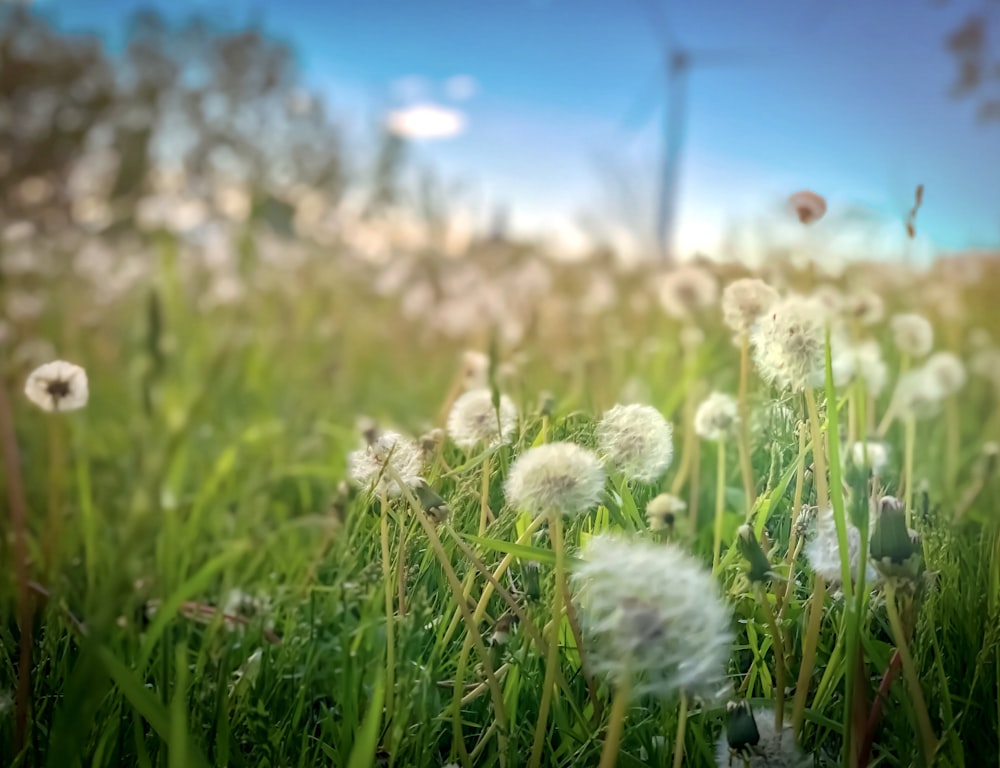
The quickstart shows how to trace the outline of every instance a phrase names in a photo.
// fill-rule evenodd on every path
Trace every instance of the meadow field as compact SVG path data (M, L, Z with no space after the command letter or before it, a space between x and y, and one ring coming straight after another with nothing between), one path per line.
M179 33L152 16L139 18L121 60L18 11L0 31L0 521L0 765L7 767L466 768L609 766L987 766L1000 764L1000 319L1000 253L981 251L917 263L901 253L834 264L821 246L838 231L825 212L848 204L795 190L780 215L785 238L764 259L622 260L604 243L572 262L506 231L457 233L440 183L399 173L406 147L383 135L366 163L337 143L322 107L291 87L285 54L256 31L210 35L197 23ZM893 223L914 242L923 188L909 217ZM214 72L215 86L177 74ZM194 136L180 151L169 140Z
M998 732L997 393L1000 376L992 293L1000 272L991 256L912 269L896 264L857 264L837 279L775 261L758 277L735 265L699 264L622 271L597 261L563 266L499 243L482 243L460 258L397 256L377 267L330 248L316 251L249 236L225 301L203 254L161 230L140 253L120 257L94 239L57 270L58 248L7 232L4 265L31 253L8 283L8 305L44 296L44 310L5 324L4 464L5 512L0 738L6 765L503 766L526 765L989 765L998 760ZM36 366L59 358L85 368L45 369L23 389ZM129 272L135 276L116 294L107 287Z

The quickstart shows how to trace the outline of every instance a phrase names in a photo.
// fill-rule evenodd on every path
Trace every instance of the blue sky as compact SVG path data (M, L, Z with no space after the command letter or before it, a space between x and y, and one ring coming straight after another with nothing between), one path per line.
M659 0L676 37L688 48L732 49L745 57L739 66L691 72L679 228L682 247L711 249L727 223L760 215L793 189L808 186L828 196L832 211L859 203L888 217L903 218L917 182L926 184L925 206L918 220L922 233L943 249L1000 244L1000 124L976 124L973 105L948 98L955 66L943 47L946 32L980 5L980 0L910 0L795 2L788 0ZM638 185L656 160L662 113L652 108L645 121L626 121L634 103L648 93L652 107L662 101L662 36L638 0L311 0L200 2L158 4L174 13L201 11L235 21L255 19L296 46L306 79L358 130L371 125L381 111L415 101L436 103L463 112L466 129L456 137L417 144L416 155L450 177L465 180L483 207L510 202L516 226L531 231L565 231L583 212L602 213L601 162L628 170ZM120 31L122 16L140 4L129 0L37 0L68 27ZM450 102L444 84L456 74L473 78L478 88L471 98ZM398 83L418 77L424 86L405 100Z

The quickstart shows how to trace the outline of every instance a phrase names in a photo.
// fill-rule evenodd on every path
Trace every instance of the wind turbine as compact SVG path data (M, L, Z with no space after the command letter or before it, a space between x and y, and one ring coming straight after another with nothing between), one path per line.
M688 48L680 44L667 18L655 0L638 0L647 15L651 26L656 29L662 46L666 93L666 108L663 116L659 178L655 217L655 235L660 258L669 263L675 259L676 211L678 199L678 190L687 121L688 79L693 69L738 65L744 56L736 51ZM651 110L647 93L645 98L637 99L629 113L637 112L637 106L646 116Z

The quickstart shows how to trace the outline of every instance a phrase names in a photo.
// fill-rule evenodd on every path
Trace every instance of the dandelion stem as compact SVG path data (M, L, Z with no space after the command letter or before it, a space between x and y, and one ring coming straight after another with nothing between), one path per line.
M44 542L44 560L46 571L52 581L58 567L60 545L63 541L62 531L63 513L63 494L65 483L66 445L65 425L57 413L55 417L47 419L48 425L49 470L48 475L48 512Z
M721 553L721 546L723 519L725 500L725 476L726 442L724 438L720 438L717 442L717 457L716 492L713 534L713 574L718 572Z
M945 470L946 488L949 494L954 494L956 488L957 474L957 463L961 445L960 438L958 405L954 395L950 395L946 398L945 405L946 437Z
M792 721L794 731L801 737L801 730L810 681L815 663L816 654L820 632L825 592L825 583L822 576L815 575L813 593L810 601L809 614L809 621L803 647L802 661L796 684L796 692L793 700Z
M796 484L794 490L792 512L793 517L787 556L788 576L784 598L778 610L779 619L783 614L784 608L790 600L795 583L795 564L802 548L803 541L799 539L797 519L802 507L805 466L805 456L807 444L806 423L800 420L797 425L799 447L796 463Z
M907 528L912 527L912 498L914 489L913 474L916 427L916 422L913 414L908 414L905 419L904 466L904 486L903 499L905 511L905 520Z
M680 701L678 715L678 722L675 740L673 759L673 768L682 768L684 755L684 743L685 739L688 707L687 693L682 690L680 696Z
M749 339L748 333L744 331L741 336L738 400L739 427L738 432L738 451L745 498L745 512L748 519L752 511L755 498L755 490L750 451L750 433L748 399Z
M615 691L610 712L608 728L601 754L599 768L612 768L616 765L619 752L619 747L625 721L628 703L630 698L630 690L626 680L614 690Z
M909 689L920 733L922 748L926 765L932 765L937 747L937 739L933 731L915 663L910 653L906 635L904 631L896 600L895 586L891 579L887 579L885 584L886 608L892 634L900 656L903 674Z
M781 732L784 716L785 692L785 682L786 678L783 634L769 600L767 592L759 581L756 585L757 597L762 607L772 635L772 646L775 659L775 727L777 732Z
M817 503L821 510L825 509L829 502L827 476L827 468L821 424L814 392L811 388L805 388L805 397L810 426L812 433L812 447L814 470L814 481L816 489Z
M479 537L484 535L491 515L489 505L489 486L492 463L492 452L485 457L482 463L482 472L480 498L480 516L478 533Z
M384 597L385 603L386 625L386 677L385 704L386 722L390 718L393 711L394 685L395 679L395 652L393 596L391 558L389 539L388 496L383 492L380 502L380 533Z
M559 656L559 640L563 610L565 570L565 560L562 536L562 517L557 514L551 514L549 520L553 550L555 554L555 581L553 594L549 644L542 694L529 764L529 768L536 768L540 765L546 730L548 715L551 702Z

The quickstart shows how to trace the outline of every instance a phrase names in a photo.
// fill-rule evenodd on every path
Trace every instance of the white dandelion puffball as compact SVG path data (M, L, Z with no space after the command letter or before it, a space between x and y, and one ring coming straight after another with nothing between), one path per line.
M774 711L770 708L760 708L751 712L747 706L747 715L754 720L757 740L754 744L731 745L725 729L716 744L716 763L719 768L806 768L813 764L812 758L805 755L797 745L792 727L786 724L780 731L776 728Z
M490 360L486 354L472 350L468 350L463 353L462 362L462 379L463 387L468 390L488 387L488 377Z
M854 318L862 325L873 325L880 322L884 317L885 311L884 302L880 295L871 290L864 290L848 295L845 300L845 313Z
M735 332L749 332L758 319L763 314L779 301L780 297L777 291L761 279L755 278L742 278L734 281L726 286L722 294L722 304L723 318L726 325Z
M613 467L628 479L644 483L651 483L659 479L670 466L673 456L673 431L671 425L655 407L639 404L619 404L606 411L597 425L598 448L608 464Z
M955 394L964 387L967 377L965 366L957 356L949 352L936 352L928 358L924 365L925 371L937 384L941 392L942 398Z
M877 341L869 339L857 343L849 348L849 353L853 359L853 377L862 381L868 394L873 397L878 397L889 382L889 369L883 357L881 348Z
M817 193L807 190L801 190L790 195L788 199L789 206L802 224L810 224L816 222L825 215L827 208L826 200Z
M704 268L694 265L687 265L675 269L665 274L659 279L658 294L661 306L666 313L677 319L684 319L699 310L715 304L718 298L718 284L714 275Z
M48 412L63 412L81 409L87 404L89 397L88 381L86 372L82 367L66 361L58 360L40 366L31 373L26 382L24 391L29 400L42 409Z
M653 695L666 699L682 691L694 695L715 696L722 689L732 642L730 609L722 602L715 580L701 562L676 545L626 539L607 533L590 538L572 575L573 601L577 605L585 638L592 648L590 658L597 673L607 676L614 685L630 687L635 695Z
M393 431L385 430L363 447L350 453L348 457L348 467L351 478L361 487L371 489L374 494L395 497L401 494L402 490L397 480L385 471L387 462L407 487L415 487L422 482L421 472L422 468L421 450L417 443L411 439Z
M528 512L536 517L544 515L577 515L585 513L598 504L604 490L605 476L600 460L592 451L568 442L556 442L531 448L515 459L505 483L505 493L508 503L514 508Z
M936 377L932 376L924 366L907 372L899 378L893 397L892 407L898 414L919 419L927 418L934 415L938 412L944 393Z
M891 319L890 323L896 346L902 352L912 357L923 357L931 351L934 336L932 327L929 321L922 316L917 314L908 313L894 315Z
M733 397L719 392L714 392L697 407L693 424L695 432L703 439L711 441L723 440L735 436L739 422L738 407L737 402Z
M888 464L890 450L888 444L884 442L874 441L864 442L858 441L851 446L850 455L851 460L854 465L860 467L868 466L874 475L879 476Z
M821 375L825 367L825 310L815 299L798 296L791 296L781 301L760 319L751 338L755 354L755 360L762 378L784 389L802 391Z
M840 585L842 581L841 559L839 542L832 508L818 515L814 534L804 547L805 554L814 573L823 577L830 585ZM877 573L868 561L867 553L861 553L861 532L851 523L847 521L848 554L852 578L856 580L863 563L865 567L865 579L868 584L874 583L877 577Z
M490 448L510 442L517 426L518 410L510 398L505 395L500 395L499 408L494 407L491 390L487 389L474 389L464 393L454 403L447 419L446 431L456 445L466 450L470 450L480 446Z

